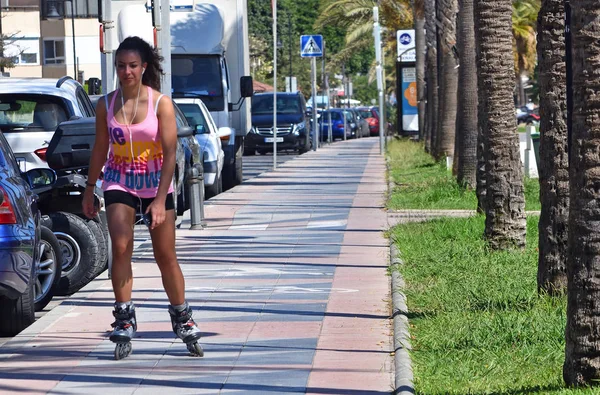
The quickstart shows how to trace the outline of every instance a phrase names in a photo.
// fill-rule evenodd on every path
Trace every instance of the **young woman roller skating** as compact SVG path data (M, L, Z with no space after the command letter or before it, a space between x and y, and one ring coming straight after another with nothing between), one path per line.
M192 355L203 356L203 351L199 344L200 332L192 317L192 311L185 299L185 281L176 257L175 244L175 217L172 181L175 167L177 132L174 107L170 99L160 94L161 58L156 50L140 37L127 37L116 51L115 63L120 86L98 102L96 114L96 137L89 168L88 183L83 200L83 213L91 218L97 215L97 209L94 203L93 189L104 166L103 188L113 255L111 277L115 298L113 331L109 339L116 343L115 359L126 358L132 351L131 341L137 330L135 307L131 299L133 280L131 261L133 246L134 225L137 213L146 217L151 237L155 259L161 272L163 285L170 303L168 307L174 333L183 340Z

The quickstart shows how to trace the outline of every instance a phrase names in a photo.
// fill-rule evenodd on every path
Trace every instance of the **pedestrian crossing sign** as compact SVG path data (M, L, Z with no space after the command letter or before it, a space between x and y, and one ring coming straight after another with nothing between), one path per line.
M323 40L321 35L301 35L300 45L301 57L323 57Z

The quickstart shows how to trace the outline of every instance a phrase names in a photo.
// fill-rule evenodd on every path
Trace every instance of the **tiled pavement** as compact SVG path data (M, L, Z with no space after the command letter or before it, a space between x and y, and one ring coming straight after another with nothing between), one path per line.
M204 359L189 357L184 345L172 334L159 272L154 262L149 242L140 243L134 254L134 293L139 325L132 356L122 361L113 361L113 344L106 338L110 326L113 295L105 273L85 288L50 311L19 336L0 347L0 393L103 394L205 394L226 393L263 394L305 393L318 394L389 394L393 387L392 329L390 320L389 247L382 231L387 228L386 214L383 209L386 187L384 159L379 155L378 140L374 138L341 142L298 157L211 200L206 209L207 229L191 231L186 218L177 232L177 251L186 279L187 296L195 311L195 317L203 332Z

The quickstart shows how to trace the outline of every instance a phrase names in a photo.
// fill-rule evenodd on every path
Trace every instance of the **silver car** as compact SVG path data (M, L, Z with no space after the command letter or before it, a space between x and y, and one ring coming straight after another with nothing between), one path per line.
M31 169L48 167L46 160L46 150L59 123L75 118L94 117L95 111L93 106L82 86L76 81L67 77L59 79L50 79L34 78L30 79L0 78L0 128L4 133L18 161L21 171L25 172Z

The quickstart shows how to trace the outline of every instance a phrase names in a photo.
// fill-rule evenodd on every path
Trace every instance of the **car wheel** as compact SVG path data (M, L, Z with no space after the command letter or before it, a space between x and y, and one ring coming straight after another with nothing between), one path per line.
M41 225L41 235L39 247L39 259L37 263L36 274L34 285L34 297L35 311L42 311L52 299L58 283L60 281L62 268L62 253L58 239L49 228Z
M218 177L217 194L219 194L223 192L223 180L222 175Z
M96 277L108 268L108 239L105 234L108 234L108 228L107 224L101 224L94 220L87 219L83 219L88 227L89 227L95 238L98 242L99 253L98 254L98 259L101 264L97 268L97 272L93 275Z
M234 168L233 180L234 184L233 186L240 185L243 181L243 156L241 152L240 152L238 156L237 155L236 160Z
M205 199L209 199L217 195L221 192L222 192L222 175L218 173L217 173L214 180L213 184L205 189Z
M98 240L95 237L93 232L83 219L73 214L65 212L57 212L48 214L49 227L55 234L59 241L63 257L62 268L62 275L55 294L63 296L73 294L93 280L96 274L105 263L100 261L99 256L100 249Z
M4 336L14 336L29 326L35 321L34 300L34 281L30 281L27 288L26 292L17 299L9 299L4 297L0 297L0 334Z

